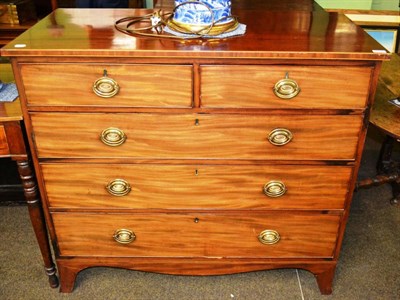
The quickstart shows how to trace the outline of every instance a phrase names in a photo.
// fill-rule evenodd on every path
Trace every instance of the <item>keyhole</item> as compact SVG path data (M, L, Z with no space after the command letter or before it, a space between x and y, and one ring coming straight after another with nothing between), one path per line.
M197 218L195 218L194 221L195 223L199 223L199 219Z
M199 123L199 119L195 119L195 126L199 126L200 124Z

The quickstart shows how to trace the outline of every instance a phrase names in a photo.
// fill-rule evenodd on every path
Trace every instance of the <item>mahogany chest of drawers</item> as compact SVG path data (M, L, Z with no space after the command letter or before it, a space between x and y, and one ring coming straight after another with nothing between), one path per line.
M3 49L3 54L11 57L18 85L48 226L55 251L62 292L71 292L77 272L87 267L108 266L163 273L200 275L223 274L278 268L302 268L314 273L322 293L330 293L365 138L368 114L382 60L389 59L380 46L344 17L333 13L291 10L238 11L239 20L248 26L245 36L222 40L201 40L189 41L134 37L122 34L112 27L116 20L130 14L144 14L139 10L58 10ZM50 18L61 24L65 31L57 35L41 30Z

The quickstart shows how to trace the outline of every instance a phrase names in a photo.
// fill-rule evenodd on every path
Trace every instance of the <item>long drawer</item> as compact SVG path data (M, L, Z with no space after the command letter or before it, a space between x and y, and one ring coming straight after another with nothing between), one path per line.
M117 214L53 213L52 215L57 235L57 240L61 256L140 256L211 257L244 257L299 258L316 257L331 258L335 247L340 219L340 215L295 213L258 213L248 214L232 213L214 214L210 213L174 214Z
M21 64L21 72L28 105L55 106L73 105L82 106L127 107L190 107L192 103L192 66L188 65L114 65L92 64L79 65L78 64ZM98 96L93 90L94 86L106 96L106 98ZM119 91L115 96L108 96L116 89L115 82L119 86ZM109 82L114 79L115 83Z
M136 165L102 164L45 164L41 164L48 200L51 208L90 208L173 209L343 209L352 170L352 167L330 166L275 165L243 166L221 165Z
M58 157L115 157L191 159L219 159L314 160L337 159L354 160L359 132L362 125L362 115L250 115L152 114L48 113L32 113L31 118L39 157L53 158ZM103 135L103 141L99 138Z
M242 107L253 108L278 108L291 109L295 108L318 109L345 109L364 108L367 100L372 69L368 67L344 67L338 68L334 66L268 66L212 65L201 66L201 101L202 107L211 107L238 108ZM292 82L286 83L282 81L286 78L295 81L300 91L293 99L281 99L272 91L277 82L284 94L289 93L295 88Z

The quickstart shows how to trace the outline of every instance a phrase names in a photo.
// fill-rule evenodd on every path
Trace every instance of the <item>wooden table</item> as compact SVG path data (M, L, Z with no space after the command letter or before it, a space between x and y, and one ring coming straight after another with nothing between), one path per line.
M45 271L49 278L50 287L58 287L58 280L54 263L52 259L47 232L42 207L35 176L29 160L29 153L25 144L24 130L22 125L23 120L19 98L13 102L0 102L0 158L4 158L9 157L16 162L24 190L24 194L28 205L29 213L33 227L40 249L44 261ZM11 72L11 68L2 64L1 69L2 78L7 77L7 72Z
M386 134L396 139L400 139L400 108L389 103L388 100L400 97L400 56L397 54L393 54L390 61L383 63L381 74L378 81L378 86L370 120L371 124L372 124L381 130Z
M400 108L388 102L388 100L400 97L400 56L394 53L390 61L383 63L381 75L379 78L375 99L371 112L370 123L376 127L386 135L386 137L382 145L377 166L378 175L374 178L370 178L359 182L358 187L363 188L380 185L386 183L392 184L393 194L391 204L398 205L400 200L400 162L393 160L392 153L394 147L396 143L400 142Z

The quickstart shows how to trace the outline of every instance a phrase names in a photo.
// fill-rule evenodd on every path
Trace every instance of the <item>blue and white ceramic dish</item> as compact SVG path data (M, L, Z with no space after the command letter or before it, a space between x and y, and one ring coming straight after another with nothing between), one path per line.
M207 25L212 23L214 21L222 20L218 23L227 23L233 21L230 17L231 13L231 0L175 0L175 10L173 18L174 22L183 24L192 25Z

